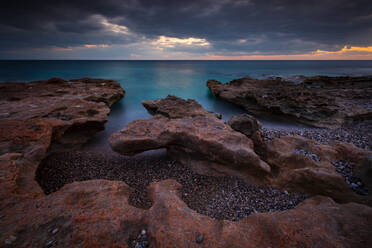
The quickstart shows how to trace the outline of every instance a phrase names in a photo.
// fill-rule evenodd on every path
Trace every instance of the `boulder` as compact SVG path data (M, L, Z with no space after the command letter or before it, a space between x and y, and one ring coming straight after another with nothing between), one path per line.
M288 120L292 120L309 125L319 127L337 127L348 121L370 119L372 118L372 77L337 77L333 78L327 77L305 77L304 82L300 84L296 84L278 79L268 79L262 80L247 78L242 78L223 84L215 80L208 80L207 86L215 96L244 107L247 111L256 115L269 117L276 116Z
M264 156L265 152L265 143L263 142L262 135L262 126L260 122L255 118L252 116L248 114L240 114L242 115L232 116L228 122L228 123L234 130L242 133L252 140L254 144L254 149L256 153L262 156Z
M248 114L243 114L236 116L232 116L228 122L229 125L235 130L244 134L248 137L250 137L254 136L257 132L261 133L262 126L260 122L255 118L252 116Z
M126 155L132 155L149 150L163 148L167 148L170 154L175 156L179 160L204 161L218 170L218 165L247 173L252 173L258 175L268 174L271 168L263 161L259 157L253 150L253 144L251 140L239 132L235 132L232 128L221 120L214 114L203 109L201 105L192 100L186 100L172 96L168 96L167 98L154 101L144 101L143 105L155 116L150 119L143 119L134 121L130 123L122 130L112 135L109 140L111 146L114 151Z

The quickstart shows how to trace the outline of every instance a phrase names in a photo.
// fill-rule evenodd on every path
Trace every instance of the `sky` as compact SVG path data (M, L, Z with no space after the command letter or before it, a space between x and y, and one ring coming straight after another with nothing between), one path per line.
M372 59L372 0L366 0L255 0L139 0L47 0L2 0L0 11L0 59L107 59L140 60L144 59L217 60L255 60L290 59L296 60L345 59Z

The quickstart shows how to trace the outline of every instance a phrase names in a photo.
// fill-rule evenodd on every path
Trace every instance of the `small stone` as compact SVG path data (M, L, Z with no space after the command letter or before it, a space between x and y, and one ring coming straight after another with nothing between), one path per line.
M47 248L49 248L53 246L55 241L53 240L49 240L51 241L48 241L44 247Z
M200 244L201 243L203 242L203 235L201 234L197 234L196 239L196 243Z
M10 116L10 114L8 113L0 113L0 118L6 118Z
M11 235L5 240L5 244L8 244L9 245L13 243L17 238L15 236Z
M56 228L52 230L52 234L56 234L59 230L60 229Z
M141 235L146 235L146 230L143 229L141 232Z
M288 191L286 190L283 192L287 195L289 195Z

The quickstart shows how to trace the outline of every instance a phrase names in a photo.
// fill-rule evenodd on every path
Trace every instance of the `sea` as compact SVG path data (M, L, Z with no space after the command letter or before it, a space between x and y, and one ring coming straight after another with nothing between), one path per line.
M141 104L141 100L148 100L162 98L170 94L187 99L195 99L206 109L221 114L224 120L228 120L231 116L246 112L242 108L215 98L206 86L207 79L215 79L222 82L228 82L234 79L243 77L260 78L281 77L299 84L299 75L310 76L318 75L333 76L357 76L372 75L372 61L249 61L139 61L107 61L59 60L49 61L45 60L31 61L0 61L0 82L23 82L48 79L52 77L59 77L65 79L75 79L85 77L111 79L119 82L126 92L126 97L114 105L104 131L98 133L88 146L98 146L107 145L107 138L114 132L124 128L128 122L142 118L151 118ZM260 119L264 127L293 125L281 121Z

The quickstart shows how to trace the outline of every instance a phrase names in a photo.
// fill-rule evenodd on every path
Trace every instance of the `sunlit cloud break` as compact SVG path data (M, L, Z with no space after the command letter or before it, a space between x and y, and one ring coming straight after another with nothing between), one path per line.
M85 44L84 47L87 48L106 48L110 46L111 45L105 44Z
M100 23L106 27L106 29L112 32L122 34L129 34L129 30L126 26L122 25L118 25L118 24L111 23L105 18L102 16L98 15L96 16L100 19Z
M341 50L337 51L333 51L317 50L318 51L314 52L314 55L342 55L350 53L372 53L372 46L364 47L349 46L344 46Z
M173 48L179 45L180 46L185 46L204 47L208 47L211 45L210 44L206 39L202 38L196 38L192 37L186 38L180 38L163 36L159 36L158 40L153 41L152 44L159 47L172 48Z

